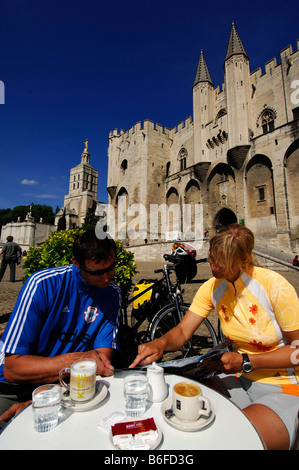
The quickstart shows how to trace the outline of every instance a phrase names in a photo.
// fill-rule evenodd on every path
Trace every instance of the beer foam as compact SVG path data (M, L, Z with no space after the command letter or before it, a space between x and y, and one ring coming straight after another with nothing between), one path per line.
M88 376L93 375L95 372L95 362L86 360L87 361L79 361L73 364L72 365L72 373L79 374L83 373Z

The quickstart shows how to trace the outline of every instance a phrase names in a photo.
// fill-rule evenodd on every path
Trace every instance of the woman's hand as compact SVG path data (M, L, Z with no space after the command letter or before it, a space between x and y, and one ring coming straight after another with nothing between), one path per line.
M164 351L176 351L182 348L186 342L190 339L196 330L204 320L204 318L199 316L188 310L178 325L170 330L158 339L156 339L148 343L143 344L138 346L138 354L130 366L131 369L139 365L147 365L159 359L163 355Z
M138 365L147 365L158 360L163 354L164 346L163 342L158 339L151 342L139 345L138 348L138 354L129 368L133 368Z
M241 354L233 352L225 352L221 357L221 358L217 360L207 359L204 364L208 369L229 374L240 372L242 368L243 358Z

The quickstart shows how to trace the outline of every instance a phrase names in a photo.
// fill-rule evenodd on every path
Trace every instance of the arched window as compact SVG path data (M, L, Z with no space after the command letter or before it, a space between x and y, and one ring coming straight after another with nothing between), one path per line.
M124 159L121 164L121 168L124 172L127 168L128 166L128 163L126 159Z
M267 109L263 110L259 117L258 121L258 125L262 125L263 133L265 134L274 130L275 124L276 113L273 109L265 108Z
M180 164L180 171L185 170L187 167L187 159L188 153L186 149L184 148L182 148L179 153L178 160L179 158Z
M227 112L225 108L221 108L217 114L215 120L216 124L218 120L219 119L223 116L227 114Z

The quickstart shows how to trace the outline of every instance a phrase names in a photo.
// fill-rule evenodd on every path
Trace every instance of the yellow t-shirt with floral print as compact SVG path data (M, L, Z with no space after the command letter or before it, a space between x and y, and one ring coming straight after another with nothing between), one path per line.
M192 312L206 318L214 308L218 314L223 334L233 342L235 351L242 353L257 354L272 351L286 344L283 331L293 331L299 329L299 301L295 289L284 277L273 271L258 267L251 267L241 273L239 278L233 284L223 279L212 278L205 282L198 290L190 307ZM261 382L282 385L297 385L299 390L299 366L295 366L299 361L299 351L294 348L294 367L280 370L268 369L255 370L245 375L248 379Z

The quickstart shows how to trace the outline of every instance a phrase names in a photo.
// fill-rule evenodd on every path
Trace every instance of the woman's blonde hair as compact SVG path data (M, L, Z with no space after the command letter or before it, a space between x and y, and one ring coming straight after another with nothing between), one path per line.
M242 225L237 224L233 224L220 230L210 241L210 258L222 268L225 274L225 278L229 278L231 275L235 274L237 269L243 270L247 266L255 264L252 251L254 247L254 235L250 229Z

